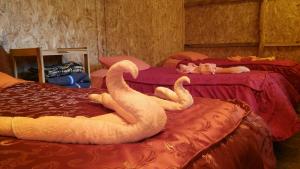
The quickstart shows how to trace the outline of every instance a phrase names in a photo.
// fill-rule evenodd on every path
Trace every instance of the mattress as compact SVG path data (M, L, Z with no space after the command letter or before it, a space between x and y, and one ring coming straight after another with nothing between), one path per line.
M98 145L68 144L45 142L39 141L21 140L11 137L0 137L0 168L10 169L33 168L37 169L52 168L58 169L73 168L95 169L102 168L112 169L119 168L194 168L221 169L251 169L255 168L260 169L271 169L275 168L275 160L272 147L272 142L270 134L261 118L253 114L248 106L238 101L230 101L232 102L197 97L193 106L183 111L173 111L167 112L168 121L164 130L153 137L135 143ZM0 116L17 116L38 117L48 115L74 116L83 115L89 117L112 112L98 104L90 102L86 96L90 93L100 93L104 90L92 89L71 89L47 84L30 83L18 84L0 91Z
M174 68L154 67L149 69L141 71L136 79L133 79L128 73L124 76L129 86L139 91L146 93L153 93L155 88L158 86L163 86L171 88L177 78L184 75L188 76L191 80L191 84L186 84L185 87L194 96L222 99L238 99L248 104L252 109L255 112L263 118L272 132L273 136L275 140L283 140L290 137L299 130L300 126L298 117L293 106L295 104L299 101L299 98L297 92L290 83L279 74L265 71L252 71L248 73L236 74L220 74L212 75L190 74L184 74L178 73Z

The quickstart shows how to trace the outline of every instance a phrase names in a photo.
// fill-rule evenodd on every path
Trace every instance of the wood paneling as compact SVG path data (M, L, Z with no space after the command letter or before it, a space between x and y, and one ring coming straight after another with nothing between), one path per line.
M265 29L266 29L265 34L266 42L281 43L296 43L296 42L300 43L300 1L298 0L278 0L274 1L268 1L267 6L266 24Z
M185 50L190 51L194 51L205 54L212 57L219 58L223 58L229 56L234 56L238 55L245 56L251 56L256 55L257 51L257 47L225 47L207 48L190 48L186 47Z
M124 54L136 56L153 65L160 63L166 57L171 53L178 51L183 50L184 15L183 0L145 0L141 1L133 0L106 0L106 7L107 47L106 55L117 55Z
M234 3L218 4L199 6L191 7L186 9L186 27L185 32L186 39L185 44L194 44L217 43L241 43L258 42L258 12L259 2L246 2L244 3Z
M259 1L227 0L214 1L210 0L186 0L186 46L186 50L203 51L210 53L217 53L212 50L222 52L217 55L226 57L230 54L241 55L247 55L254 52L244 49L248 43L250 49L253 43L258 43L256 55L265 56L275 56L282 59L284 58L300 61L300 4L299 0L263 0ZM246 45L243 47L234 47L224 44L241 44ZM199 48L188 48L188 44L198 44ZM213 50L211 44L216 44Z
M229 3L238 3L248 1L261 1L259 0L185 0L185 7L190 7L202 5L216 4Z

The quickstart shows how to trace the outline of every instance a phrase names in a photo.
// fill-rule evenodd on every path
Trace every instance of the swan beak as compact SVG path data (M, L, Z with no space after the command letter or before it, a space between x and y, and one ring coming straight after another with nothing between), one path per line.
M130 72L133 78L136 79L138 75L138 71L139 73L138 69L139 68L135 69L131 69Z

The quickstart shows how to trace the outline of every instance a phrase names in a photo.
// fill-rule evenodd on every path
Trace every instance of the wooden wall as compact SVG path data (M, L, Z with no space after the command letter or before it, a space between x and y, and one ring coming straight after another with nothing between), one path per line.
M284 58L289 58L300 61L300 0L278 0L274 1L269 0L266 6L265 27L265 40L268 47L265 48L264 55L271 55L280 56Z
M51 49L59 47L80 47L87 46L89 50L91 68L95 70L98 66L98 55L128 54L139 57L144 60L153 65L157 64L168 54L179 50L183 50L183 43L184 29L183 0L145 0L141 1L137 0L21 0L11 0L9 1L0 1L0 45L2 44L7 51L11 48L41 47L44 49Z
M279 58L286 58L300 61L300 2L296 0L220 0L216 1L208 0L186 0L185 16L186 24L185 34L186 38L185 44L187 44L185 49L197 51L218 57L224 57L232 55L254 55L269 56L273 55ZM262 50L258 53L260 46Z
M0 1L0 40L7 51L10 48L40 47L44 49L53 49L59 47L80 47L87 46L89 49L89 54L92 56L97 56L101 48L101 39L99 42L98 38L100 39L102 34L101 30L97 26L97 19L102 17L101 11L102 5L101 1L97 2L93 0L27 0L17 1L19 0L13 0L9 1ZM97 62L95 57L91 57L91 63Z
M106 31L107 42L106 51L108 55L122 54L126 54L140 57L147 62L155 65L159 63L171 53L176 51L183 50L184 24L184 15L183 0L144 0L140 1L134 0L110 0L106 2L106 24L108 29Z

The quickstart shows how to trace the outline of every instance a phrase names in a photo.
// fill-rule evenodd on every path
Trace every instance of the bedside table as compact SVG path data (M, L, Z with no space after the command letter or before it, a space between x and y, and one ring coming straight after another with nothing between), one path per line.
M10 55L12 58L14 71L14 75L17 79L18 77L18 66L16 60L21 57L33 57L35 58L37 62L38 72L38 81L41 83L45 83L44 62L44 56L62 56L65 54L79 54L84 57L84 64L85 71L88 75L90 78L90 68L89 63L88 52L87 48L58 48L54 50L40 50L40 48L23 48L21 49L10 49Z

